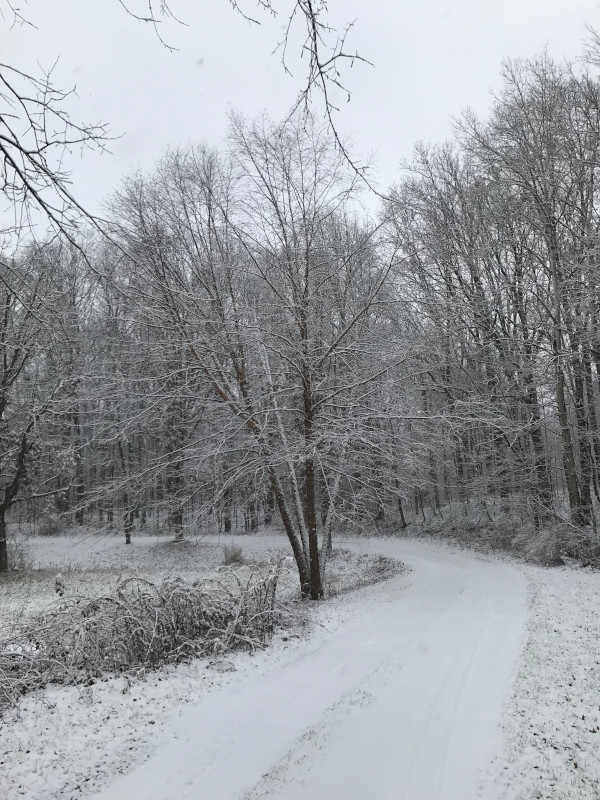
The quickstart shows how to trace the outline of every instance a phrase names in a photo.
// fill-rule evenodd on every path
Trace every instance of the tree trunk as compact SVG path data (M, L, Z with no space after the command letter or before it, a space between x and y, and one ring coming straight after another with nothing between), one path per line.
M402 501L402 499L399 493L399 482L397 478L395 480L395 487L398 493L397 498L397 507L401 522L401 528L404 529L407 527L406 519L405 519Z
M584 524L581 512L581 505L571 433L569 425L566 402L564 373L561 359L562 341L562 330L561 297L558 270L558 261L556 239L556 233L552 225L548 225L548 246L553 293L554 309L553 344L557 406L558 417L561 433L563 466L567 488L572 521L576 525Z
M594 383L592 375L592 367L589 349L585 349L583 357L588 413L590 436L590 449L592 461L592 473L594 492L599 503L600 501L599 465L600 463L600 437L598 427L598 420L596 410L596 399L594 389Z
M532 423L529 430L529 434L533 448L534 464L534 470L536 478L536 499L543 512L547 513L551 510L552 502L552 491L548 469L545 447L542 432L542 426L537 391L530 379L527 384L526 404L532 418Z
M312 458L307 458L305 464L306 510L306 521L308 530L309 544L310 576L310 597L314 600L322 599L324 594L319 563L319 553L317 527L317 519L315 489L314 472L314 462Z
M264 522L265 526L271 525L273 513L275 509L275 501L272 489L269 487L267 491L264 509Z
M125 544L130 546L131 542L131 534L133 526L133 517L130 511L129 506L129 500L128 495L125 491L123 494L123 519L125 538Z
M0 507L0 573L6 572L9 566L8 561L7 534L6 513L4 509Z
M83 471L84 467L81 452L81 434L80 417L77 409L72 415L72 426L74 439L76 472L75 477L75 524L84 525L84 506L85 484Z
M284 493L274 468L269 468L269 477L275 500L282 522L290 543L296 563L299 575L301 595L302 599L307 599L310 595L311 576L299 535L295 531L287 505Z
M579 446L580 474L579 485L580 507L580 518L583 525L591 524L592 510L591 490L592 476L592 457L587 415L586 411L584 367L579 356L579 349L576 341L572 341L573 353L573 383L577 438Z
M173 533L174 541L184 541L183 514L180 508L179 508L168 514L167 525L169 529Z
M184 479L183 476L183 465L180 459L176 461L168 464L165 477L166 489L166 497L169 510L167 516L167 528L172 532L175 541L182 541L184 537L182 499Z

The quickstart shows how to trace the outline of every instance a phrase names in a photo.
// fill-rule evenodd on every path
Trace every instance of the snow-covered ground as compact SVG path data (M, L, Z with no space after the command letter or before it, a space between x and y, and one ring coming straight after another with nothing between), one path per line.
M397 540L362 541L352 546L399 557L413 568L411 573L319 605L311 638L298 638L296 631L280 633L270 649L252 656L243 652L218 662L202 661L166 668L130 684L123 676L82 689L52 689L43 700L31 696L23 700L19 718L8 718L0 728L0 793L1 800L76 800L93 796L100 800L183 800L187 798L254 800L261 798L361 798L415 800L530 800L598 800L600 771L600 575L568 568L550 570L511 565L426 543ZM255 543L257 553L277 544L271 539ZM530 614L525 613L528 585Z
M77 536L22 537L19 542L27 562L32 569L2 576L2 602L0 606L0 639L6 638L14 627L25 621L56 600L55 579L60 573L67 595L97 596L107 591L121 579L135 575L157 582L174 575L190 580L210 574L223 562L223 548L213 544L205 545L194 540L175 544L170 537L144 536L137 535L133 545L126 546L121 536L99 536L90 533Z
M89 687L50 687L42 697L30 694L0 721L0 800L19 798L78 798L100 790L110 778L140 762L151 752L170 720L170 712L180 713L185 707L228 682L267 666L272 669L306 632L302 624L279 632L267 652L231 654L227 659L200 660L147 673L143 679L120 677L100 681ZM101 537L86 534L52 537L27 537L22 542L33 571L2 576L0 614L0 641L18 625L57 601L55 578L59 571L64 580L66 595L96 596L112 589L120 578L136 575L155 582L176 574L187 580L213 575L224 564L224 544L242 549L244 564L265 564L288 553L288 547L282 537L236 537L227 542L196 539L174 544L169 537L137 536L128 548L119 537ZM395 566L365 554L353 556L338 550L330 564L328 588L334 595L397 572ZM296 595L299 587L293 570L280 576L280 596ZM247 566L235 564L234 569L243 575Z
M242 564L232 564L236 569L251 565L265 566L290 554L289 546L281 536L269 534L230 537L225 540L218 537L193 537L177 543L169 536L134 535L132 545L125 545L122 536L99 536L93 532L82 531L77 534L48 537L28 536L17 539L30 569L2 575L2 600L0 607L0 641L7 639L13 630L58 600L54 583L59 574L66 596L96 597L111 591L119 581L134 576L156 583L176 576L190 582L214 575L224 564L225 548L242 551ZM331 596L386 577L393 565L378 562L376 558L347 558L348 552L338 550L327 571L327 594ZM284 570L280 578L278 592L280 597L298 594L298 582L294 570Z
M600 796L600 573L565 567L550 569L522 566L521 570L528 580L531 610L528 623L527 639L512 692L503 717L505 748L495 763L493 773L498 783L497 800L598 800Z

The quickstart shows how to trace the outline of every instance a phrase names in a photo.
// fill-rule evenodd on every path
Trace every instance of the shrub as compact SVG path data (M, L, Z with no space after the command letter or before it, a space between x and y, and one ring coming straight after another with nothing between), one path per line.
M274 605L280 567L273 566L265 573L254 571L243 581L232 570L224 570L217 579L209 579L188 584L179 579L171 579L159 585L137 578L121 581L112 594L92 599L75 597L55 605L11 639L0 644L0 711L25 692L43 687L50 683L90 683L103 675L158 667L162 664L210 654L221 654L236 649L256 649L266 645L279 621L291 617L282 604Z
M545 528L536 533L526 529L520 532L513 539L512 544L517 551L522 553L527 560L548 567L564 564L560 531L556 528Z
M64 520L57 513L50 512L43 517L37 527L37 533L41 536L52 536L61 534L65 528Z
M242 548L236 545L225 545L223 548L223 563L225 566L240 565L246 564L243 554Z
M25 571L32 568L32 560L29 546L22 538L10 537L7 542L8 558L9 569L16 571Z

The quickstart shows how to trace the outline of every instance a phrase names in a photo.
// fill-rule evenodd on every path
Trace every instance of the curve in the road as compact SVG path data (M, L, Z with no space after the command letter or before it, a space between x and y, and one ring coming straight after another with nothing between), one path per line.
M251 676L211 695L174 722L173 742L159 750L148 762L110 786L99 800L234 800L264 798L294 800L471 800L495 797L487 778L487 766L501 748L500 717L521 647L527 611L525 584L521 576L511 565L466 554L447 552L427 543L402 540L379 540L369 544L370 551L400 558L412 568L411 573L345 598L346 623L300 647L291 661L269 673ZM360 542L351 546L362 549L367 546Z

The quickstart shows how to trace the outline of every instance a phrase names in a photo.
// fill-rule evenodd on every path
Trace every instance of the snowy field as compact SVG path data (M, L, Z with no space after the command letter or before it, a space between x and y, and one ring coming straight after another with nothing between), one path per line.
M398 540L357 541L343 546L400 558L412 567L412 572L315 606L311 636L298 629L279 632L269 650L252 655L240 652L219 661L207 659L165 668L134 681L121 676L83 688L52 688L42 697L28 696L0 727L0 797L4 800L74 800L96 796L100 800L134 797L144 800L302 798L445 800L480 798L487 800L598 800L600 794L600 626L598 616L600 575L567 567L552 570L504 563L427 543ZM174 565L162 559L177 547L152 539L136 549L115 544L115 554L94 539L86 548L46 538L36 550L40 584L47 580L48 599L54 599L53 574L65 555L61 548L71 547L70 569L64 570L65 583L98 587L119 569L173 574ZM223 542L195 544L198 564L185 554L188 571L215 569L223 559ZM242 539L247 557L259 560L284 546L280 539ZM20 600L9 603L12 618L21 601L31 612L39 601L28 577L21 584Z

